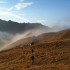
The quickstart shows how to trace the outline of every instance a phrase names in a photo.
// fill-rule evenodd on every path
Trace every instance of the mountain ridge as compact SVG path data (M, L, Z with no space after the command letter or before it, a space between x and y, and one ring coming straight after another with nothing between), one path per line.
M0 18L0 31L5 32L14 33L14 34L18 33L22 33L29 30L35 29L39 29L40 28L45 30L45 29L49 30L47 29L51 29L47 26L43 25L39 23L22 23L14 22L10 20L9 21L1 20Z

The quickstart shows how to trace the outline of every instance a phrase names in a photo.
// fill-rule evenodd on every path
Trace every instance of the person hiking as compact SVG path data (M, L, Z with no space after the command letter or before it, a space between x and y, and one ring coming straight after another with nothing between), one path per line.
M32 56L31 55L32 66L34 63L34 54L33 56L34 51L32 47L31 49L31 52ZM34 45L34 41L33 43L32 41L31 46Z
M31 52L33 53L34 51L32 48Z
M31 57L32 65L34 65L34 56L32 55Z
M34 42L32 42L31 45L34 45Z

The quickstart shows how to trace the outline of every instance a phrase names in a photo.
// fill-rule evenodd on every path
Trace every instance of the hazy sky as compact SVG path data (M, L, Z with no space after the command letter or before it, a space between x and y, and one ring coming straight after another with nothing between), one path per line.
M19 22L40 22L45 25L51 26L56 25L64 25L64 26L68 25L69 27L70 23L70 0L0 0L0 19L7 20L11 20Z

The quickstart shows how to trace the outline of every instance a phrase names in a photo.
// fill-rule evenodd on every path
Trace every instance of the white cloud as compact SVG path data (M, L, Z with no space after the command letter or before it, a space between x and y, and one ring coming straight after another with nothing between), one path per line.
M33 2L29 3L19 3L16 5L15 6L16 9L19 10L23 8L25 8L33 4Z
M12 16L16 18L18 18L24 21L24 22L28 22L28 20L24 18L17 15L13 14L9 12L0 12L0 15L7 15Z
M9 2L4 1L0 1L0 4L4 4Z
M23 9L33 4L33 2L27 3L23 3L21 2L17 4L16 5L9 8L8 11L10 11L14 9L19 10Z
M11 7L7 10L10 11L15 7Z

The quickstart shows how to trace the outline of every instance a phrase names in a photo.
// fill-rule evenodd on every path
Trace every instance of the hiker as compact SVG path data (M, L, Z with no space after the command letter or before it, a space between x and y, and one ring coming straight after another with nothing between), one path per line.
M34 51L32 48L31 52L33 53Z
M34 42L32 42L31 45L34 45Z
M32 55L31 57L32 65L34 65L34 56Z

